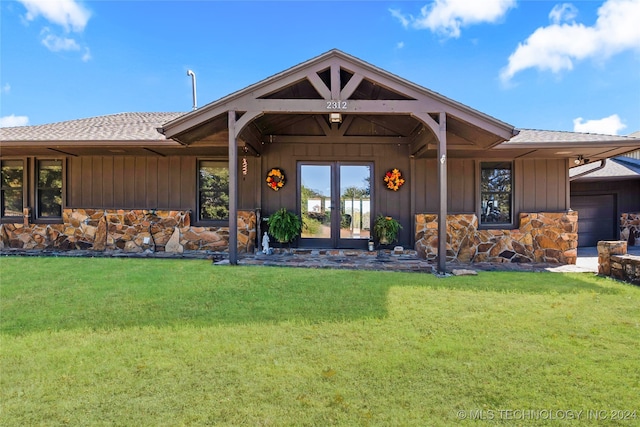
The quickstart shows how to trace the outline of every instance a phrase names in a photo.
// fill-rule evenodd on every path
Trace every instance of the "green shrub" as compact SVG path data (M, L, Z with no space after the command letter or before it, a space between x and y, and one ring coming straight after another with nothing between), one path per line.
M290 243L300 236L302 229L302 222L299 216L286 210L286 208L281 208L273 214L269 216L267 222L269 229L269 234L275 238L279 243Z

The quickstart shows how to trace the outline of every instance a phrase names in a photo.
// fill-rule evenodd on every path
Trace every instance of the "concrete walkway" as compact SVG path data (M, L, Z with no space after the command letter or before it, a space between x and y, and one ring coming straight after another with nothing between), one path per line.
M598 269L598 258L597 247L582 247L578 249L578 257L575 265L564 265L547 268L548 271L557 272L590 272L597 273ZM640 256L640 246L632 246L627 249L628 254Z

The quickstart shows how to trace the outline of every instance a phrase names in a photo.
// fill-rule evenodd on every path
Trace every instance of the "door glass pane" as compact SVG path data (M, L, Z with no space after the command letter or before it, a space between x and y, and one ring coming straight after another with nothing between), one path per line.
M301 165L301 210L303 222L302 238L331 238L331 165Z
M370 184L370 166L341 165L340 170L340 205L341 210L340 233L340 239L369 239L370 235L370 224L371 220L370 201L371 197Z

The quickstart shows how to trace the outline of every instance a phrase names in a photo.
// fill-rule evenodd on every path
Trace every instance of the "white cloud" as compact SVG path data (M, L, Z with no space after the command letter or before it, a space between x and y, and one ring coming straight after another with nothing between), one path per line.
M509 57L508 64L502 71L500 76L504 83L508 81L517 73L528 68L557 72L573 69L574 62L590 58L597 59L605 59L626 50L640 50L640 0L608 0L599 8L597 22L592 27L573 22L577 13L576 7L566 4L554 7L549 16L553 23L549 26L536 29Z
M396 48L399 49L405 48L403 47L405 46L404 42L400 41L402 42L399 42L396 44Z
M80 46L75 40L70 38L57 36L49 33L42 40L42 44L46 46L49 50L53 52L66 51L75 51L80 50Z
M28 125L29 120L27 116L16 116L12 114L8 116L0 117L0 128L20 126L24 126Z
M563 22L574 22L575 19L578 13L578 11L576 7L569 3L562 3L564 4L554 6L552 10L549 15L549 19L555 24L559 24Z
M11 87L9 83L5 83L2 87L1 92L6 94L10 93L11 89Z
M27 12L24 18L27 21L33 21L41 16L53 27L58 28L53 30L46 25L41 32L41 41L43 45L53 52L68 51L78 51L85 50L81 60L86 62L92 58L88 48L81 46L75 38L68 35L72 32L80 33L84 30L92 14L77 0L17 0L25 6Z
M92 57L90 51L91 50L87 47L85 47L85 52L82 57L82 61L84 62L88 62Z
M29 21L33 21L39 16L43 16L46 20L61 26L67 31L82 32L84 29L91 15L89 11L83 7L83 5L74 0L18 0L24 5L27 10L25 18Z
M484 0L480 1L458 0L435 0L420 9L420 16L405 15L398 9L389 9L392 16L398 19L405 28L426 29L442 34L447 37L459 38L462 27L482 23L494 23L503 17L509 9L514 8L517 0Z
M574 128L574 132L592 133L610 135L618 135L620 131L627 127L622 122L620 118L616 113L606 118L583 121L585 120L581 116L573 120Z
M402 14L400 10L394 9L389 9L389 11L393 17L394 17L399 20L401 24L404 28L408 28L411 22L404 14Z

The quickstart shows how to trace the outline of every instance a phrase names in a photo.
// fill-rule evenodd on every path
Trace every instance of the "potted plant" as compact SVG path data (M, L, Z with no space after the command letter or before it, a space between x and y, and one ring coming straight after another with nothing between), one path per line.
M302 229L302 221L296 214L287 211L286 208L281 208L273 214L268 217L267 222L266 220L269 230L269 234L282 244L286 243L290 243L300 236Z
M374 225L374 233L378 240L380 244L389 244L393 243L397 240L399 232L402 228L401 224L395 219L389 216L379 215L376 219Z

